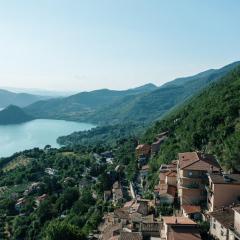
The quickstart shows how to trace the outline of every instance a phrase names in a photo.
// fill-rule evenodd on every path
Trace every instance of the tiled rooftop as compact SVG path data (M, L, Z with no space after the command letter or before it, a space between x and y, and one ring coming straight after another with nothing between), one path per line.
M220 170L220 166L216 160L213 155L208 154L204 154L196 152L187 152L183 153L179 153L179 165L180 169L198 170L209 171L218 171Z
M179 226L171 226L168 233L168 240L200 240L201 238L201 237L197 228L195 227L183 226L185 227Z
M167 217L162 217L164 223L166 223L168 225L196 225L196 223L192 220L186 217L181 217L169 216L165 216Z
M184 205L182 206L183 210L187 213L185 214L188 214L194 213L201 212L201 210L200 206L192 205Z
M141 233L137 232L122 232L121 231L119 240L141 240L143 239Z
M225 174L227 175L219 174L209 174L209 176L211 180L214 184L240 184L240 174Z
M209 215L217 220L222 225L226 228L233 228L234 224L234 213L233 209L229 208L225 208L221 209L214 211L210 213L209 214Z

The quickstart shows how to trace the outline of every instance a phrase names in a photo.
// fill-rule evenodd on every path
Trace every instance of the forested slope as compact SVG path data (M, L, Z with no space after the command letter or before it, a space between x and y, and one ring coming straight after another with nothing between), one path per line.
M240 67L238 67L219 81L197 95L180 107L176 109L169 114L162 120L156 123L152 128L148 129L142 141L152 142L157 133L162 131L169 130L170 134L169 138L162 146L160 154L153 159L151 166L156 170L161 162L167 162L176 158L178 152L198 150L209 152L215 154L225 168L229 169L240 170Z

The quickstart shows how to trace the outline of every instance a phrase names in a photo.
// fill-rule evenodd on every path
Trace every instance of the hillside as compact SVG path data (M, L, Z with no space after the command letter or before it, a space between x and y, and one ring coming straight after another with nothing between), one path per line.
M15 105L20 107L24 107L33 103L40 100L49 98L49 97L34 95L26 93L16 93L9 91L1 89L0 90L0 108L4 108L8 106L9 105Z
M34 119L33 117L27 114L20 108L16 106L12 105L11 105L4 109L5 110L0 111L0 125L15 124L26 122Z
M187 151L199 150L215 154L226 169L231 169L240 170L240 83L240 67L238 67L219 81L188 101L183 105L170 113L162 120L156 123L153 127L148 130L143 138L143 141L151 143L159 132L167 130L171 133L167 141L162 145L160 154L152 160L151 165L153 170L157 170L158 166L163 162L168 162L176 158L177 153Z
M219 69L211 69L193 76L176 79L158 88L152 84L148 84L138 88L131 89L124 91L116 91L105 89L98 90L90 92L83 92L64 98L52 99L35 103L25 108L26 112L38 118L45 118L62 119L80 121L91 122L102 126L130 122L134 122L149 123L159 119L166 113L173 108L179 105L204 88L215 82L237 66L240 62L236 62Z
M236 62L219 69L214 70L212 69L198 74L190 77L183 78L179 78L168 83L160 87L154 91L138 96L130 96L126 97L122 100L96 112L97 113L92 114L86 118L87 121L91 121L102 124L128 122L126 121L147 122L151 122L158 119L172 108L184 102L188 98L192 96L202 89L206 87L210 84L216 81L220 78L224 76L237 66L240 62Z
M109 105L122 100L125 96L133 96L150 92L157 88L154 84L148 84L143 86L127 90L120 91L104 89L97 90L89 92L83 92L64 98L52 99L44 101L40 101L29 106L25 108L27 112L39 118L46 118L63 119L80 121L86 119L86 116L93 114L98 110L106 107Z

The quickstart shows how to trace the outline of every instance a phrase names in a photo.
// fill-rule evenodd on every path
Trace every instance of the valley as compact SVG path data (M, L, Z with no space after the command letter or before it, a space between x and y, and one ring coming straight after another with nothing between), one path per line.
M146 121L141 122L134 117L127 121L106 125L93 126L76 122L65 122L69 132L76 131L70 134L62 132L65 128L60 120L35 120L18 125L4 125L1 131L11 126L28 126L23 132L34 133L36 127L36 131L43 135L44 145L37 145L32 149L20 151L10 156L0 159L1 176L0 183L0 236L5 239L43 239L60 234L66 239L94 239L108 240L116 236L118 240L123 237L145 239L153 238L164 239L170 232L162 226L168 224L174 229L173 234L187 232L187 239L211 239L218 234L211 225L210 221L220 221L219 215L227 216L231 212L231 224L235 221L233 211L239 206L240 152L239 112L240 100L240 68L238 64L220 78L212 77L213 70L195 76L198 86L200 79L213 79L206 87L200 87L194 95L172 105L154 122L150 113L145 115ZM143 98L159 90L154 90L148 93L117 97L116 103L127 98ZM209 188L219 183L228 193L228 198L221 198L217 188ZM60 135L67 135L58 138L58 142L64 146L57 148L45 145ZM237 229L232 231L224 222L222 226L230 236L237 236ZM107 95L100 105L107 105L111 96ZM160 97L169 91L160 87ZM27 136L14 137L16 139L27 140ZM30 127L35 121L42 125ZM226 210L217 210L224 204ZM30 142L34 143L34 134L30 138ZM238 189L232 191L232 184ZM154 97L155 105L160 104ZM182 95L182 91L174 93ZM172 89L176 88L176 81ZM48 121L54 121L53 125Z

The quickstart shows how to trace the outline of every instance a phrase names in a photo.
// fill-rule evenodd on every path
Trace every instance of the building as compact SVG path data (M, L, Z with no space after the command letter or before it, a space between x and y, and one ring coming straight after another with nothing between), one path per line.
M35 200L36 205L38 206L49 196L47 194L43 194L43 195L37 197Z
M239 239L238 240L240 239L240 207L235 207L233 208L234 212L234 231L235 239Z
M212 155L199 153L200 152L187 152L183 153L179 153L178 165L177 166L178 190L178 194L181 206L184 205L198 205L202 202L206 202L207 197L207 193L205 187L208 182L207 172L208 173L220 172L221 169L220 166L216 160Z
M151 146L147 144L139 144L136 148L136 154L137 158L144 156L147 157L150 155L151 150Z
M163 164L160 166L159 173L159 182L157 186L155 186L155 191L154 189L156 202L157 205L162 204L173 204L174 201L176 196L177 190L177 163L174 159L170 164Z
M221 174L209 174L208 176L209 180L209 184L207 188L208 202L208 208L210 212L220 208L229 206L233 203L238 203L240 199L240 174L223 174L219 173Z
M140 230L139 230L142 234L144 239L149 239L153 237L158 238L156 237L160 237L160 227L161 227L159 222L152 221L148 222L149 221L144 221L140 223Z
M202 218L201 210L200 206L194 205L183 205L182 208L182 215L191 219L196 220L201 220Z
M234 210L230 207L226 208L219 209L213 212L209 213L210 217L210 234L216 238L220 240L235 240L233 229L234 229Z
M104 190L104 200L105 202L110 200L112 195L112 192L110 190L106 190L105 192Z
M190 219L186 217L180 217L169 216L161 218L163 219L163 224L161 232L161 239L164 240L186 240L184 239L191 240L197 240L201 239L199 232L197 228L197 224L193 221Z
M118 203L122 203L123 201L123 190L120 182L118 181L117 181L113 184L112 191L112 196L113 204L116 205Z
M151 154L153 155L157 154L160 150L160 147L163 142L167 139L168 132L163 132L159 134L158 134L156 138L156 141L155 142L151 144Z
M23 207L24 207L26 203L26 199L24 198L19 198L16 203L15 206L16 211L20 212Z
M120 235L118 239L121 240L143 240L142 235L140 232L122 232L124 231L120 232Z

